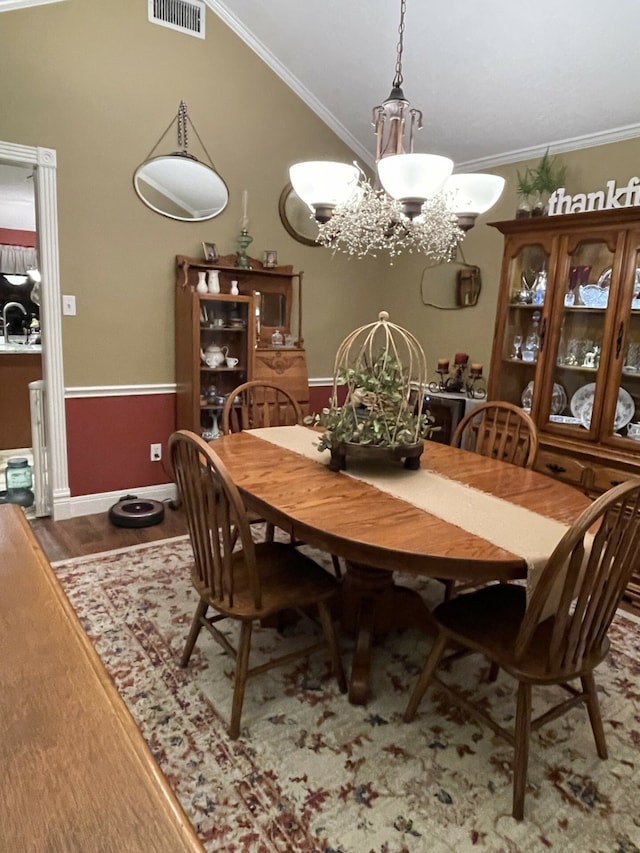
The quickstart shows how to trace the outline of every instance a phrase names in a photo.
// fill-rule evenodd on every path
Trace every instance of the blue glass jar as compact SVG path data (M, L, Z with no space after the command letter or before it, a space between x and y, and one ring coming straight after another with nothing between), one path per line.
M23 457L13 457L8 460L6 470L6 501L10 503L15 503L26 508L32 506L34 502L34 494L32 490L33 481L32 476L32 470L27 459Z

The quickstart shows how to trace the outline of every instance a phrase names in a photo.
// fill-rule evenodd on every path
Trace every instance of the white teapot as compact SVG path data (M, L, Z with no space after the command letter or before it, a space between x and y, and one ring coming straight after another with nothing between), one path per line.
M223 364L228 354L228 349L226 346L220 347L214 344L210 344L205 351L200 350L200 355L202 362L210 368L217 368Z

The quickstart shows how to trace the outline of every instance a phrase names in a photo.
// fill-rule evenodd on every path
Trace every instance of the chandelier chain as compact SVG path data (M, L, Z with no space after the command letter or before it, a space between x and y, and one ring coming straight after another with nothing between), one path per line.
M181 100L178 112L177 131L177 140L180 147L188 148L187 114L187 106L185 102Z
M400 22L398 30L399 37L397 47L397 56L395 74L393 85L396 88L401 88L403 82L402 63L403 46L405 27L406 0L401 0L401 13Z

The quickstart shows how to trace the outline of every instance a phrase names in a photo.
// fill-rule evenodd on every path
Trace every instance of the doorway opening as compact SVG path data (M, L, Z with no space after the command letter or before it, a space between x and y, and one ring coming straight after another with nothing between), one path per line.
M37 321L46 331L39 344L25 341L31 336L19 334L24 331L17 317L3 324L9 330L7 345L22 357L26 354L22 347L30 345L33 349L31 356L36 357L35 349L40 347L41 367L41 378L33 377L34 381L43 381L45 390L43 395L43 429L45 453L39 466L46 466L46 471L39 471L36 478L46 491L40 514L51 514L55 520L70 517L64 398L60 305L56 172L56 152L51 149L27 146L0 141L0 174L9 167L31 171L37 241L38 272L41 279ZM12 456L27 456L32 450L32 441L21 441L19 447L9 448ZM14 313L22 315L22 311L16 308ZM0 194L4 199L9 194Z

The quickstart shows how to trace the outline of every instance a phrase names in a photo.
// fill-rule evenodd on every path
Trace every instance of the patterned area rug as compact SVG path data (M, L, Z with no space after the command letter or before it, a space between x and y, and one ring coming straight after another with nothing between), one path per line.
M182 538L56 564L57 574L82 623L208 851L219 853L440 853L444 851L588 851L624 853L640 850L640 685L640 626L636 618L620 612L611 629L613 651L596 673L610 758L598 760L585 710L576 709L536 733L532 742L524 822L511 819L511 749L488 730L462 716L435 690L428 691L415 722L405 725L401 717L431 641L412 630L391 635L376 647L372 697L365 707L352 706L338 691L321 652L305 663L263 674L248 683L241 738L232 742L225 731L230 712L232 667L229 656L203 631L187 670L177 664L197 600L189 582L190 545ZM516 700L511 680L503 674L490 684L487 666L475 656L455 663L449 677L473 692L504 721L512 720ZM300 641L316 626L303 620L287 629L284 636L263 628L254 634L256 659L285 643ZM439 598L442 590L435 582L417 583L423 595ZM346 667L350 661L350 640L343 637ZM538 700L557 691L536 690Z

